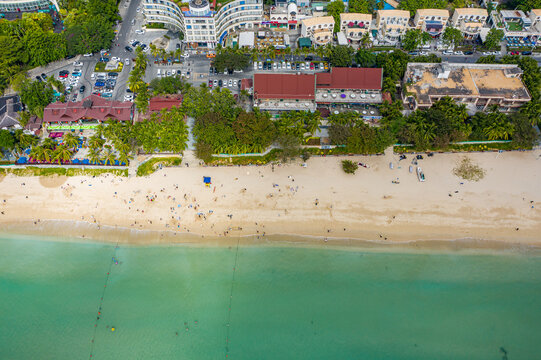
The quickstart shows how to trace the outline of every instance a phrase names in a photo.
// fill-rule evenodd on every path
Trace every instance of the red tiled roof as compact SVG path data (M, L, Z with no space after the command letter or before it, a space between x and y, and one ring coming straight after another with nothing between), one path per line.
M315 75L305 74L300 75L292 74L254 74L254 98L265 99L315 99Z
M253 82L251 78L246 78L241 80L241 90L244 90L249 89L253 87Z
M163 109L170 109L174 106L181 106L183 98L180 94L178 95L173 95L157 97L151 98L149 102L149 111L154 112L159 111Z
M121 121L130 121L132 118L133 102L110 101L95 95L90 96L78 102L66 102L68 103L56 102L49 105L44 109L43 122L47 123L54 122L73 122L82 119L95 119L103 121L110 119Z
M332 89L354 89L377 90L381 90L382 86L382 68L335 68L337 67L331 69L331 73L320 73L316 74L317 80L316 84L317 88Z

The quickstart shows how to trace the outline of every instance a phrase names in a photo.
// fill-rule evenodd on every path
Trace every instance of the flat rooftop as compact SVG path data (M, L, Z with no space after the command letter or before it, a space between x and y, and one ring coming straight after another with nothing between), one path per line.
M531 100L528 91L520 77L522 72L517 65L483 64L472 64L444 63L440 64L430 63L409 63L406 71L405 78L407 92L415 94L419 104L431 104L430 97L439 97L444 96L472 98L483 97L501 98L511 100Z

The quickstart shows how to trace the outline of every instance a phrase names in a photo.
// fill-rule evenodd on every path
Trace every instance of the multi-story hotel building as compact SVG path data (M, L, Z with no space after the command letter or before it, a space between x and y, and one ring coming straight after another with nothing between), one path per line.
M378 40L381 42L391 44L397 44L408 29L408 24L410 17L409 11L397 10L378 10L376 18L376 27L378 31Z
M456 8L451 19L451 24L454 28L458 28L462 33L466 39L476 39L480 34L482 28L485 27L488 18L488 14L487 10L478 8Z
M418 9L414 18L413 23L415 29L418 29L428 33L435 38L440 36L444 31L447 23L449 19L449 11L442 9Z
M170 28L184 32L184 41L189 44L212 48L224 39L226 35L232 31L244 29L251 29L262 21L263 9L262 0L237 0L226 4L217 11L212 11L208 0L191 0L188 7L180 8L174 0L144 0L144 14L148 23L163 23Z
M341 32L345 35L349 43L357 43L361 40L365 33L369 32L372 20L372 14L352 13L341 13L340 16L340 28Z
M40 10L44 10L48 9L52 4L58 12L59 8L56 0L0 0L0 12L32 12Z
M325 45L330 42L333 38L334 24L335 24L333 16L322 16L320 17L315 17L309 18L302 20L301 33L301 37L308 37L317 45Z

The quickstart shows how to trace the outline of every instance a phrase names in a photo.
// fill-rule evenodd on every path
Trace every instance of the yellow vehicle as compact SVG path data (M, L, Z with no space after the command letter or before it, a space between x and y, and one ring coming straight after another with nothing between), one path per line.
M217 55L213 53L209 53L205 56L208 58L215 58L216 56Z

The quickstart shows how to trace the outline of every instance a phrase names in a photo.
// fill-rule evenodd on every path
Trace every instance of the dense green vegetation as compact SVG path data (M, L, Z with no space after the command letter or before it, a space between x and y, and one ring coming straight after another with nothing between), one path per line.
M178 76L168 76L166 77L155 78L150 82L149 87L152 91L153 95L177 94L189 88L189 85L185 82Z
M404 50L409 51L415 50L428 43L433 39L428 33L423 31L419 29L411 29L407 30L402 40L402 46Z
M214 66L218 72L222 73L226 70L234 71L235 70L242 70L249 66L250 58L246 54L238 52L231 48L227 48L217 54L213 62Z
M3 157L11 153L20 154L26 149L38 143L39 139L35 136L26 134L25 135L21 129L12 132L8 130L0 130L0 151Z
M355 173L358 168L358 164L350 160L342 160L342 167L343 171L347 174L355 174Z
M128 177L128 169L85 169L73 168L51 167L40 167L28 166L25 168L0 168L0 175L4 175L11 174L17 176L51 176L55 175L62 176L99 176L103 174L111 174L117 176Z
M18 73L23 72L31 67L42 66L70 55L74 55L97 51L109 47L114 37L113 25L119 18L116 0L98 0L78 1L66 0L58 2L62 8L60 14L64 21L64 31L60 33L53 33L53 23L49 14L41 13L24 13L21 19L10 21L0 19L0 47L2 51L0 55L0 92L4 91Z
M153 173L160 168L163 167L180 166L182 162L182 157L159 157L150 159L139 166L137 170L137 176L147 176Z
M450 98L443 98L427 110L418 110L405 117L401 112L401 104L397 102L391 105L384 105L381 109L383 117L382 121L383 129L387 129L399 144L413 144L413 148L417 150L438 149L448 149L451 143L463 141L512 140L512 147L528 149L532 147L537 138L537 134L532 126L532 120L523 112L519 112L509 115L499 112L496 107L487 113L480 112L470 117L466 111L465 105L458 105Z
M353 112L347 113L333 114L328 118L329 128L329 136L332 144L339 145L345 145L344 150L349 153L368 154L381 153L389 146L394 143L394 136L388 127L369 127L358 114Z
M149 103L149 97L148 84L143 80L147 66L147 60L145 55L139 46L136 50L136 56L135 63L128 79L128 86L131 91L137 94L134 100L134 102L139 112L144 113L147 111Z

